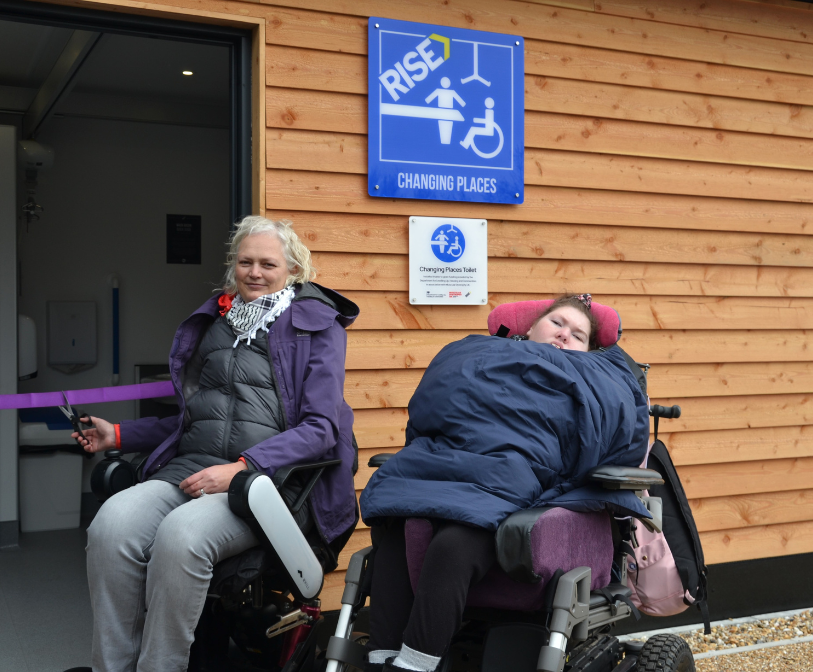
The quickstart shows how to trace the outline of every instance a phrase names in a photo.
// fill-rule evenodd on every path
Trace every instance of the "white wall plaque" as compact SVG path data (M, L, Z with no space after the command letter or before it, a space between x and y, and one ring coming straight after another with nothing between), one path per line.
M409 217L409 275L410 304L461 305L484 305L488 301L487 268L487 257L488 241L486 220L432 217Z

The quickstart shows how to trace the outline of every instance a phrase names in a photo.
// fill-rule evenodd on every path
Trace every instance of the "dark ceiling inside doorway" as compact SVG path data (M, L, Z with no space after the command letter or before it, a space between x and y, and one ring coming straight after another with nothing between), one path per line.
M53 115L225 128L229 127L229 55L227 47L172 40L93 32L0 20L0 113L23 114L23 137L35 137L38 129Z

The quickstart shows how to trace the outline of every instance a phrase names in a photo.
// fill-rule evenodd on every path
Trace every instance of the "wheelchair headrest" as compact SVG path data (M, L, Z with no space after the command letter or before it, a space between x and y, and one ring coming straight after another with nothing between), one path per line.
M552 304L554 300L530 300L503 304L492 310L488 317L488 328L491 335L496 334L501 325L505 325L510 330L507 336L526 334L534 321L546 308ZM621 318L613 308L592 301L591 309L598 324L597 342L600 347L609 347L616 344L622 333Z

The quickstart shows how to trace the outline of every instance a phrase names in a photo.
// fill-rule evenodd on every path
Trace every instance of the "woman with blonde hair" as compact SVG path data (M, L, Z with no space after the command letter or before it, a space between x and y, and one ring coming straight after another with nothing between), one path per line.
M273 221L253 215L240 222L231 239L223 288L179 326L170 354L170 371L179 407L178 415L167 419L145 418L115 425L93 416L94 429L86 430L85 450L92 453L117 447L125 452L152 451L143 468L142 482L113 496L104 504L88 530L88 575L94 618L92 663L94 671L186 670L195 628L202 612L214 564L260 543L247 524L231 512L227 499L229 483L238 470L259 470L271 477L283 465L339 458L343 463L325 473L296 517L301 530L320 543L325 564L335 566L336 556L356 525L357 512L353 481L352 411L343 399L346 331L359 313L357 306L337 293L312 282L314 275L309 253L287 221Z

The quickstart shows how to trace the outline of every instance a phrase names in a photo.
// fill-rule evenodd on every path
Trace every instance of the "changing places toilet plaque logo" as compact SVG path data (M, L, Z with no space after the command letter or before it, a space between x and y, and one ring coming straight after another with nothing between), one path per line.
M524 195L524 43L521 37L370 17L369 24L369 111L368 191L371 196L522 204Z
M487 281L487 220L477 219L422 217L409 217L409 266L410 304L455 304L482 305L487 303L488 294Z

